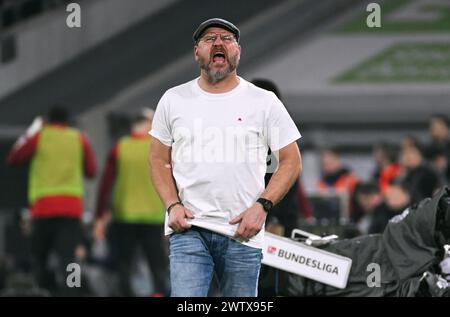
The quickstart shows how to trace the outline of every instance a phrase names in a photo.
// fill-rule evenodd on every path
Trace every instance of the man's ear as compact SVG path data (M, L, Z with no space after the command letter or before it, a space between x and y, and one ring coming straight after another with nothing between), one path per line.
M198 60L198 47L196 44L193 49L194 57L197 62Z

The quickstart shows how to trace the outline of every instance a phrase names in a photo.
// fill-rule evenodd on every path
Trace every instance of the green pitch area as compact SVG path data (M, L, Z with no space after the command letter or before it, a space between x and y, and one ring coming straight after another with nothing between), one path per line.
M432 83L441 82L450 82L450 43L411 43L406 44L396 44L381 52L375 56L340 75L334 79L334 83L375 83L398 82L428 82Z
M383 1L372 1L380 4L381 8L381 28L369 28L366 23L366 19L370 12L366 12L364 8L359 16L353 20L339 28L336 31L346 33L360 32L369 33L388 33L405 32L409 33L426 32L450 32L450 0L446 3L441 0L430 1L418 0L387 0ZM406 10L409 8L412 17L400 19L396 18L395 14L402 10ZM411 4L418 4L411 9Z

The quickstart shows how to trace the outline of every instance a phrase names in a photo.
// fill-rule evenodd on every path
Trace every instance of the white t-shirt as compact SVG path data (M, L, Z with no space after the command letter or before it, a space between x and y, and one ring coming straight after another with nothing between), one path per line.
M229 221L253 205L265 189L264 178L266 170L266 159L269 146L273 151L278 150L300 138L300 133L284 106L274 93L261 89L239 77L240 81L237 87L227 93L217 94L208 93L201 89L196 79L168 90L162 97L157 107L153 120L152 129L149 133L166 145L172 147L172 172L179 192L179 196L185 207L194 213L195 219L189 220L191 224L233 237L239 225L230 225ZM251 247L262 248L264 228L256 236L243 243ZM165 234L169 235L173 232L168 226L168 218L166 214Z

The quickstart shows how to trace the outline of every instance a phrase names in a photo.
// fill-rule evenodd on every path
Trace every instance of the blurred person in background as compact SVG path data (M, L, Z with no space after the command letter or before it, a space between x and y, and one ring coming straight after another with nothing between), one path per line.
M389 220L392 216L382 205L384 202L383 196L377 183L373 182L369 182L367 183L361 183L356 186L355 193L355 198L357 205L361 210L362 215L356 225L361 235L376 233L381 233Z
M416 136L410 135L405 135L400 141L400 151L401 151L405 148L407 148L411 146L413 146L419 142L418 138Z
M449 163L449 157L446 151L441 147L431 147L427 149L427 158L429 162L434 169L438 174L440 181L443 185L449 185L450 181L448 177Z
M431 117L429 123L429 130L431 138L431 142L426 149L426 156L444 175L446 179L446 183L450 183L450 167L449 163L450 159L450 133L449 122L448 118L444 115L440 114L436 114Z
M60 106L51 107L46 121L39 117L35 119L30 127L24 135L20 137L11 150L7 159L8 165L15 166L30 162L28 189L28 198L31 210L32 222L32 232L31 247L33 258L33 270L40 287L50 289L55 295L73 295L77 288L70 288L66 286L66 268L69 263L75 262L76 248L81 245L82 237L81 218L83 210L83 204L84 188L83 177L94 178L96 171L96 165L93 151L86 135L76 129L69 126L69 114L67 108ZM59 266L57 274L58 290L52 288L51 276L47 270L49 257L52 250L57 255Z
M373 150L373 156L376 166L376 168L373 174L373 178L378 184L381 193L385 193L393 180L400 174L401 168L400 164L398 162L398 156L397 149L393 145L385 143L379 143L374 145Z
M442 184L437 173L424 158L424 151L422 146L417 140L413 140L410 144L402 148L400 154L400 163L402 167L402 173L396 178L395 182L401 182L405 187L409 189L411 198L411 203L416 203L427 197L431 197L433 194Z
M413 200L411 195L411 191L407 184L403 183L398 183L394 181L384 195L385 207L390 213L391 217L390 218L398 214L401 214L407 207L413 203Z
M330 148L322 149L321 154L321 168L322 176L316 185L317 190L322 191L332 190L337 191L344 191L351 194L354 190L358 182L358 178L348 167L344 166L342 161L340 152L335 148Z
M309 219L312 215L311 207L302 185L298 178L282 200L275 206L272 209L266 220L266 231L276 234L290 237L291 231L296 228L298 228L300 218ZM275 83L267 79L258 78L251 81L256 86L271 91L282 101L281 94ZM275 157L269 149L268 156L268 166L265 178L265 185L267 186L273 174L274 168L273 164L277 164Z
M441 146L446 149L450 151L450 136L449 121L447 117L441 114L436 114L431 117L429 125L429 129L432 140L431 145Z
M137 250L139 246L144 255L152 276L154 292L153 296L168 296L168 268L166 248L166 243L163 230L165 209L149 177L148 159L151 146L151 139L148 133L151 129L153 117L153 110L145 109L133 119L130 135L121 138L113 147L108 158L99 187L94 234L95 239L100 240L105 239L105 228L108 222L109 214L109 198L112 191L111 233L114 244L116 248L120 283L120 292L125 296L135 296L130 279Z
M363 216L359 218L356 224L360 235L382 233L391 218L401 213L410 205L411 201L410 189L405 184L397 183L394 181L387 189L384 193L381 193L376 183L360 183L355 190L355 200L362 212Z
M346 200L349 207L350 217L354 220L357 215L353 213L354 201L354 196L353 196L355 188L359 181L358 176L353 173L350 169L343 164L340 153L337 148L330 147L322 150L321 153L321 179L316 184L316 188L317 192L326 194L329 193L335 193L341 195Z

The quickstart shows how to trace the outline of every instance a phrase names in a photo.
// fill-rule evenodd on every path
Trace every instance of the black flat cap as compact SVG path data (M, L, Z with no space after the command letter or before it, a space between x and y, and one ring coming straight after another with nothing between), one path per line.
M212 18L201 23L196 30L193 35L193 39L195 43L197 43L199 39L207 28L212 27L217 27L225 29L229 31L234 34L235 37L237 42L239 42L240 32L240 30L232 23L226 20L219 18Z

